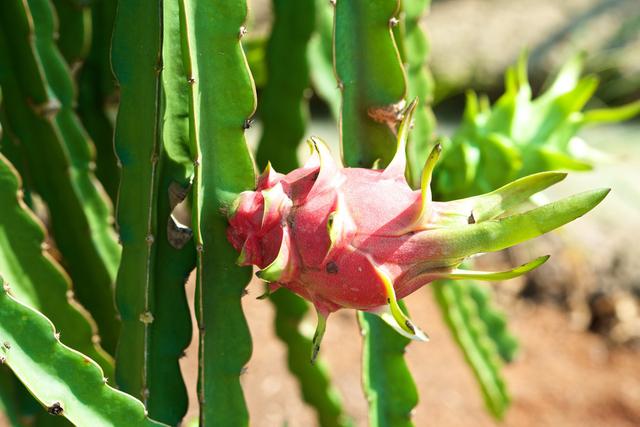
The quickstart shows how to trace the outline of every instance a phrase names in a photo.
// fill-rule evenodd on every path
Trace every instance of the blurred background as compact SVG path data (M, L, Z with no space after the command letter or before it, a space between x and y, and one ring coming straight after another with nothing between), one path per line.
M584 130L580 136L592 146L607 154L592 172L574 173L547 197L554 198L596 187L612 187L612 194L593 212L555 233L505 253L481 257L478 261L493 269L521 263L541 254L552 254L552 260L526 278L491 285L497 303L508 316L510 330L520 339L520 350L515 361L504 368L513 403L501 425L510 426L640 426L640 168L640 121L636 121ZM431 42L430 66L436 83L435 110L440 134L450 133L462 116L466 88L488 94L493 102L504 91L503 74L524 49L529 53L529 75L535 96L558 67L578 51L587 52L586 72L598 74L602 83L587 109L621 104L640 98L640 4L639 0L435 0L422 24ZM423 289L406 300L413 318L432 337L429 343L411 343L407 357L422 399L415 412L416 426L491 426L497 424L487 413L471 373L454 344L428 289ZM244 302L254 341L254 352L243 381L254 426L314 426L315 416L302 402L295 382L287 371L284 346L273 336L273 306L253 298L263 292L260 283L252 283ZM367 425L367 408L360 384L361 341L354 312L345 310L333 315L321 350L336 385L343 395L345 407L358 426ZM320 135L337 149L338 134L328 107L318 99L311 98L312 122L306 133ZM249 37L258 41L270 31L270 1L255 0L251 2ZM183 363L190 390L194 390L196 359L193 345ZM261 135L259 115L247 135L254 145ZM259 84L259 59L252 66ZM192 399L190 414L197 415L196 399ZM312 332L315 320L312 315L307 326Z

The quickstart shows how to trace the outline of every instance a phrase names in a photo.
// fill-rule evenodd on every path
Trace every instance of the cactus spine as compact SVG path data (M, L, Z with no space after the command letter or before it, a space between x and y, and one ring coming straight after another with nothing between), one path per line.
M248 426L248 413L239 378L251 354L251 339L240 301L251 274L250 269L234 266L237 255L226 239L226 218L223 212L241 191L255 187L255 174L252 159L243 134L249 120L255 109L256 97L253 82L240 41L246 31L244 25L247 13L246 0L225 0L214 3L202 0L183 0L183 41L186 72L190 83L191 121L190 131L192 156L195 166L193 225L197 251L197 276L196 313L199 329L199 364L198 397L200 405L200 426Z

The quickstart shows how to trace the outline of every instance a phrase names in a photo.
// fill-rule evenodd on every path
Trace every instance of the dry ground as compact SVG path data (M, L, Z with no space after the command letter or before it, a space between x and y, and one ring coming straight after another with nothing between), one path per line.
M640 426L640 358L638 354L623 349L609 350L599 336L571 330L566 316L555 308L519 302L508 310L511 328L521 340L522 346L519 359L504 370L513 398L513 404L503 426L582 426ZM492 426L497 424L485 413L482 401L470 372L444 326L428 289L424 289L407 299L414 318L431 336L431 343L415 343L410 346L407 357L419 388L421 400L415 414L415 425L449 427ZM254 352L243 381L252 419L251 425L258 427L281 427L286 421L290 427L315 425L313 412L301 402L295 381L286 370L284 348L272 333L273 310L268 302L255 300L261 289L252 284L245 305L254 341ZM353 311L343 311L332 316L322 350L322 357L328 361L332 376L343 396L346 409L359 426L367 426L366 403L361 392L359 374L361 343ZM195 349L191 348L183 364L191 391L195 388ZM197 405L192 397L190 416L197 415Z

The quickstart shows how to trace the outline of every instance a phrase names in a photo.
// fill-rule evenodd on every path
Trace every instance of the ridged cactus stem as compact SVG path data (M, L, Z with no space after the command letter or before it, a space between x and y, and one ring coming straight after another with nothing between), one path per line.
M395 151L395 126L400 121L405 102L406 88L406 78L392 33L392 28L396 24L399 5L398 0L348 1L336 1L336 8L334 28L334 64L339 86L342 92L342 101L340 123L340 129L342 152L345 164L356 167L371 167L377 160L381 161L380 166L385 166L391 159Z
M108 385L103 372L96 363L85 355L71 349L60 342L60 335L47 317L22 303L13 297L11 287L0 278L0 343L0 356L4 364L8 366L33 395L47 410L49 417L54 416L65 417L75 425L148 427L164 425L149 419L143 405L132 397L115 389ZM45 421L46 426L51 422Z
M163 86L163 108L162 149L158 168L159 177L157 201L157 234L154 264L154 322L150 325L147 364L149 397L147 403L147 408L152 418L170 425L179 425L188 408L188 396L178 361L191 341L192 325L184 285L191 271L195 268L196 254L190 229L181 224L173 212L177 205L183 202L189 190L193 172L193 164L190 153L189 128L189 85L184 69L181 48L180 10L178 1L163 1L163 40L162 44L163 60L162 82Z
M97 0L91 4L91 49L81 69L78 79L78 114L92 139L96 150L96 174L110 198L115 202L120 178L120 172L114 150L113 140L114 126L109 116L117 105L117 92L111 66L111 39L116 10L116 0Z
M20 179L12 165L0 153L0 201L3 207L0 213L0 270L8 283L15 283L12 287L15 297L25 304L56 320L59 329L64 335L62 339L64 343L94 359L102 368L108 377L112 377L113 368L112 360L95 342L96 337L95 325L87 316L85 311L74 301L69 280L61 267L44 251L46 235L44 229L35 216L24 204L21 197Z
M399 54L392 33L392 28L397 22L398 0L354 1L339 0L336 5L334 40L335 70L343 96L340 120L341 148L345 165L356 167L369 167L378 159L384 164L390 161L396 145L395 126L402 116L406 86L406 80ZM358 317L363 335L363 385L369 405L369 422L371 426L411 426L411 412L418 400L416 387L403 356L409 340L399 335L377 316L369 313L359 313Z
M297 167L296 149L303 137L308 114L308 102L305 93L309 86L309 68L306 55L308 43L314 28L315 18L314 0L300 0L293 2L289 0L273 0L274 23L266 51L267 82L261 94L260 113L263 125L263 131L257 153L257 163L260 168L264 168L270 161L277 169L289 171Z
M122 168L117 207L117 227L123 250L123 254L117 278L116 301L122 322L122 330L116 354L116 381L120 389L142 400L146 405L149 397L148 380L149 336L150 325L154 322L154 274L157 232L156 208L159 175L158 168L161 144L161 71L162 11L160 2L140 1L120 2L118 7L112 46L113 68L121 89L121 100L116 123L115 144L116 152ZM141 15L147 17L145 25L139 25Z
M427 65L429 50L428 40L421 28L420 23L430 4L430 0L402 0L404 33L403 56L408 84L408 99L418 98L420 101L414 113L413 129L409 137L409 142L407 146L408 170L409 183L415 188L420 188L420 174L425 161L433 146L433 140L436 123L430 105L433 99L434 85L433 79Z
M477 306L464 289L469 284L450 281L439 281L433 283L433 290L445 320L467 362L471 367L481 388L486 406L495 417L501 419L509 405L510 399L500 369L500 357L493 341L487 338L489 333L487 326L477 311Z
M231 209L230 205L240 191L253 189L255 185L254 165L243 133L256 106L255 88L240 41L246 30L244 26L247 14L246 0L222 0L215 3L203 0L183 0L183 46L186 72L190 83L191 119L190 135L195 174L193 205L193 225L197 251L197 274L196 313L199 329L199 361L198 398L200 406L200 426L247 426L250 420L240 382L240 376L251 355L252 345L247 323L242 310L241 300L251 276L251 268L235 266L237 255L226 238L227 219L225 213Z
M273 9L275 18L266 52L267 82L261 97L261 113L263 132L257 152L257 164L263 169L269 162L276 169L288 172L298 166L296 149L304 134L308 113L308 103L305 93L309 85L309 69L307 55L308 44L315 25L315 0L295 1L273 0ZM284 290L273 294L270 299L276 311L275 324L276 333L287 349L288 365L291 372L298 380L303 399L316 411L320 426L338 426L347 425L338 393L331 385L326 368L319 359L312 365L308 359L312 346L311 338L300 332L300 326L310 307L303 299L288 291Z
M49 1L30 0L21 2L0 2L0 27L3 33L0 37L0 83L4 88L6 116L13 132L20 141L29 165L29 170L35 189L45 201L49 210L53 235L73 281L75 293L79 300L91 313L98 324L103 344L108 351L114 351L119 329L113 299L113 286L120 254L111 226L111 212L104 200L91 170L91 151L87 136L73 110L74 98L73 83L64 60L55 46L54 35L56 30L53 12Z
M325 0L315 0L316 16L315 30L310 42L308 55L310 66L311 78L315 94L324 100L328 105L333 118L338 121L340 113L341 97L341 91L336 83L336 79L333 61L333 38L334 16L335 8L332 3Z
M51 0L55 9L58 22L59 33L57 43L61 53L67 62L73 73L77 72L82 63L89 52L91 41L92 26L91 25L91 12L88 0Z

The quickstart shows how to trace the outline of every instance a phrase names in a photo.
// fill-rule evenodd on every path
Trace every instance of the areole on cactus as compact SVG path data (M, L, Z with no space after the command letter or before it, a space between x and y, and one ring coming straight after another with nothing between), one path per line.
M406 158L405 151L411 120L417 101L413 101L407 108L397 131L397 151L390 164L383 170L341 167L333 159L327 147L320 139L313 137L308 141L313 154L305 165L286 175L279 174L269 166L259 178L256 190L240 193L229 213L228 239L240 253L238 264L258 266L257 276L270 283L269 290L285 287L313 303L319 315L312 358L317 355L329 314L341 308L351 308L375 313L401 334L416 340L426 341L427 337L402 311L397 301L432 281L445 278L456 279L502 280L519 276L543 264L549 257L544 256L511 270L500 272L482 272L457 269L467 257L480 253L501 250L545 233L573 220L595 207L608 193L608 189L591 190L521 213L516 213L533 195L564 179L567 174L558 172L545 172L524 177L488 194L447 202L432 201L430 186L431 176L440 152L440 145L434 147L423 168L420 191L411 189L405 180Z

